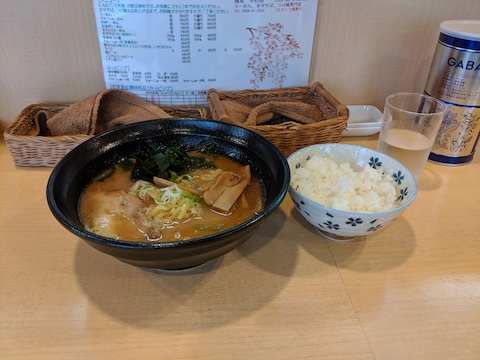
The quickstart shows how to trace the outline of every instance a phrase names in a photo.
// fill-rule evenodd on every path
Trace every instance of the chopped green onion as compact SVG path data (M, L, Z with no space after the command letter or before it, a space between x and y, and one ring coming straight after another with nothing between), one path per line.
M214 231L222 229L225 225L226 224L220 224L213 226L196 224L194 226L195 229L203 231Z

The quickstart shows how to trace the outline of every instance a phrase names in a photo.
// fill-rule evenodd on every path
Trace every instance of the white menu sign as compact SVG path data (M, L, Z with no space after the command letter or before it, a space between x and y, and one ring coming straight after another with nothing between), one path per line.
M117 88L127 90L155 104L169 106L191 104L205 105L208 88L215 88L220 91L251 89L265 89L307 85L318 0L220 0L216 1L192 0L93 0L105 79L107 88Z

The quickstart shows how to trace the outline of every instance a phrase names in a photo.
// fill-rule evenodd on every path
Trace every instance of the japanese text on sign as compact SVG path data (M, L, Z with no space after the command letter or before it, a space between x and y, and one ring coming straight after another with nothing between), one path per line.
M221 91L246 89L263 89L307 85L317 6L317 0L249 0L195 1L173 0L169 1L141 0L93 0L105 79L107 87L124 89L159 105L205 104L208 89L214 88Z

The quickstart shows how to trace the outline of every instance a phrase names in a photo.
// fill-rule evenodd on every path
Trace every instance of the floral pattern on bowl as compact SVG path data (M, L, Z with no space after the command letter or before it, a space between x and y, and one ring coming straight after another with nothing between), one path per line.
M315 145L298 150L287 159L292 173L313 155L317 155L330 158L339 164L347 162L355 169L362 169L367 163L371 168L381 169L386 173L391 175L396 185L398 207L392 210L382 212L366 213L344 211L328 207L311 200L300 193L290 185L289 194L297 209L307 221L315 227L319 233L330 240L341 241L349 241L359 236L364 236L383 229L403 213L416 197L418 189L417 183L411 172L402 164L396 160L386 155L371 149L354 145L336 144L323 144Z

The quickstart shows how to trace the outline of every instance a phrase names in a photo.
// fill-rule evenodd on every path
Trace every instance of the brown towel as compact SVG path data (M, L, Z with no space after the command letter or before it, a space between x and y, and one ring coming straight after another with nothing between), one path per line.
M238 101L226 100L221 101L223 108L233 123L241 125L254 126L267 124L276 115L281 115L285 121L292 120L304 124L310 124L324 120L322 110L308 98L297 99L281 97L271 97L258 99L252 98L246 99L242 99Z
M42 135L60 136L61 135L93 135L120 125L146 120L158 118L168 118L173 117L160 108L125 91L116 89L109 89L71 105L53 116L51 113L43 112L36 115L37 127Z
M253 108L247 104L243 104L239 102L230 100L225 100L221 102L224 109L232 123L241 125L247 120ZM269 112L259 115L258 120L260 122L267 122L273 118L274 114Z
M278 114L303 124L311 124L322 120L322 114L315 105L299 101L297 102L283 102L271 101L254 107L244 124L250 126L260 125L266 123L261 118L263 114Z
M40 135L49 136L50 132L47 126L47 121L50 117L51 118L57 114L57 112L53 112L49 110L41 110L35 114L34 122L34 126L30 131L28 135L32 136L36 136Z

